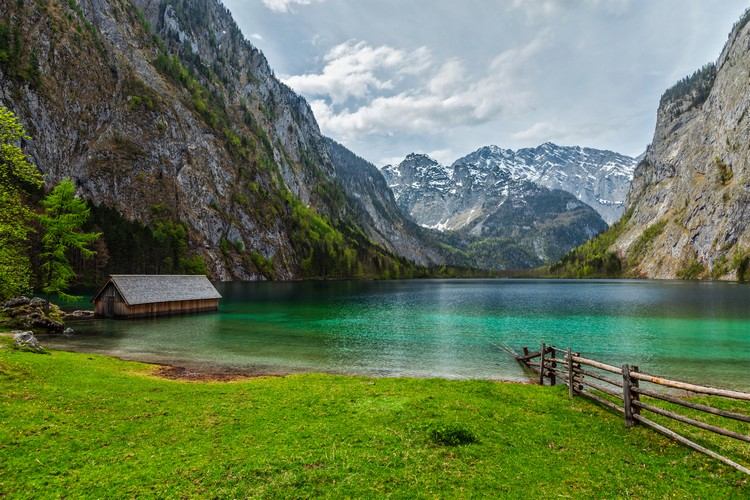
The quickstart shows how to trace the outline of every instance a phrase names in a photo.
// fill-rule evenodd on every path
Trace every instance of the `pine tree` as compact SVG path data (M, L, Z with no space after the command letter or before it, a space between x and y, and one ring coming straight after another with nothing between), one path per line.
M90 209L85 201L76 196L74 183L66 178L58 184L45 198L42 202L44 212L39 218L44 230L42 238L42 270L44 282L43 291L50 294L55 294L64 299L70 299L75 298L65 292L77 276L68 258L70 251L77 250L83 258L93 257L96 253L89 248L101 235L101 233L86 233L81 229L90 217Z

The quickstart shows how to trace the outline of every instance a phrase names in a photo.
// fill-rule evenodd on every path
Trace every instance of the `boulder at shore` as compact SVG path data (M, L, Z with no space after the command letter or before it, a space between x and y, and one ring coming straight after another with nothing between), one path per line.
M24 296L11 299L2 304L0 311L0 327L30 330L39 333L60 333L64 332L63 313L59 307L40 297L29 298Z
M15 331L13 334L14 343L13 347L18 350L37 353L46 353L46 350L41 345L31 331Z

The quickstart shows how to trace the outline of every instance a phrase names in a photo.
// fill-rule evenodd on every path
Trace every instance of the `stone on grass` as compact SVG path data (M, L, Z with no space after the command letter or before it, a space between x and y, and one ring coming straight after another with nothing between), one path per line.
M13 331L14 348L21 351L37 353L46 353L46 351L37 340L32 331Z

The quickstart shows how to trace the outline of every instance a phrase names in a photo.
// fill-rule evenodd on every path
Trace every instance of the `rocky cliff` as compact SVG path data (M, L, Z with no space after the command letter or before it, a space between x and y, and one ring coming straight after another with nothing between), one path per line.
M350 198L360 224L370 239L389 251L425 266L441 264L449 260L445 253L435 241L436 236L418 225L404 215L399 208L393 194L380 171L374 165L353 153L340 144L330 139L326 139L337 178ZM460 262L465 265L469 263Z
M610 250L619 256L630 274L655 278L688 278L747 279L750 256L750 94L750 15L746 14L735 26L718 60L680 82L665 93L660 102L653 142L637 169L628 201L627 217L618 230Z
M353 199L339 181L331 153L305 100L276 79L263 54L244 39L229 13L217 0L49 0L40 2L0 0L0 102L18 114L33 139L24 145L50 185L67 176L75 181L81 194L98 206L94 214L110 214L98 219L112 254L119 252L130 224L136 223L151 229L145 245L174 241L175 252L147 269L162 272L182 271L193 256L204 262L210 275L219 279L288 279L309 276L373 275L397 273L411 265L394 252L424 264L432 263L434 255L420 251L416 241L383 235L403 223L387 213L383 222L376 211L361 209L377 203L378 192L370 190ZM127 268L113 271L136 272L127 252L111 260Z

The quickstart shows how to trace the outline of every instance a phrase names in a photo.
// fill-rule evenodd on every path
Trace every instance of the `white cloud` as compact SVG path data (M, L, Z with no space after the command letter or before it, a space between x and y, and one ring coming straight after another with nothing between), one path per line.
M294 5L309 5L313 3L318 3L326 0L261 0L266 7L275 12L286 13L291 12Z
M262 35L258 33L252 33L250 36L250 38L260 41L261 41L264 39Z
M415 74L429 66L431 57L428 49L422 48L409 52L387 46L373 47L364 42L348 41L333 47L324 58L326 64L321 73L292 76L285 79L285 83L296 90L309 96L324 96L330 98L334 104L340 104L351 98L366 98L374 92L392 89L396 80L405 76Z
M439 163L443 165L450 165L458 156L456 152L451 149L441 149L430 151L427 155L435 160Z
M534 144L552 139L560 140L558 135L565 131L549 122L544 121L542 122L538 122L523 130L513 133L511 136L514 140L531 144Z
M291 87L311 98L311 106L323 131L342 140L356 139L372 134L388 135L404 132L415 134L449 130L455 127L485 123L497 118L501 113L518 113L530 105L532 96L527 87L522 84L524 68L546 41L543 34L526 45L506 50L491 60L484 74L477 77L467 72L461 60L451 59L439 64L433 61L429 52L425 48L410 52L385 46L372 47L363 42L347 42L333 48L325 57L326 65L321 73L289 77L286 81Z
M588 9L600 9L609 13L620 14L632 7L632 0L586 0L582 1L578 0L513 0L510 5L511 9L524 11L528 18L540 18L554 16L558 16L562 13L576 7L580 7Z

